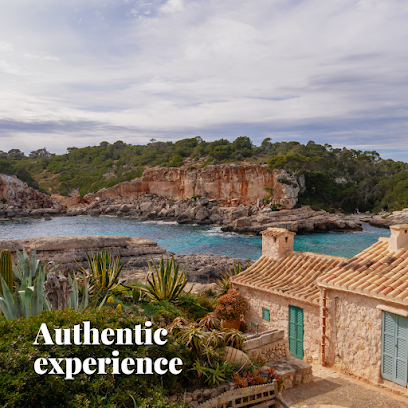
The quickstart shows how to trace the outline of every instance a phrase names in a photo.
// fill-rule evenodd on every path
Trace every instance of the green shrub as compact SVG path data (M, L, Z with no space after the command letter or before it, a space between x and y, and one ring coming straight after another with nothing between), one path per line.
M183 163L183 159L181 155L177 154L175 155L174 155L171 161L168 166L169 167L180 167Z
M182 386L190 383L188 369L191 365L189 352L177 342L171 335L167 336L168 342L163 346L141 346L131 345L123 346L43 345L33 345L41 324L46 322L51 333L53 328L70 328L85 321L90 321L92 326L101 331L106 328L132 328L137 324L142 324L143 320L133 315L127 316L120 312L106 308L100 310L94 309L79 313L71 309L47 311L35 317L7 321L0 316L0 406L15 407L107 407L165 407L176 406L164 401L159 395L173 394L182 391ZM111 352L116 349L120 352L119 359L149 357L153 360L162 357L169 359L179 357L184 361L183 372L176 376L171 374L160 375L112 375L108 370L106 375L87 375L83 373L75 376L73 380L65 380L63 375L37 375L33 368L34 361L39 357L68 358L77 357L82 361L89 357L100 358L111 357Z

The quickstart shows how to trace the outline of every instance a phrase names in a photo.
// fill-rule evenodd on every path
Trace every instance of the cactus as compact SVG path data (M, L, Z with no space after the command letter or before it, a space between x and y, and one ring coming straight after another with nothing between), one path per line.
M13 279L12 264L12 260L10 251L6 250L7 251L2 251L0 257L0 273L11 292L12 294L13 290ZM0 293L3 294L2 286L0 281Z

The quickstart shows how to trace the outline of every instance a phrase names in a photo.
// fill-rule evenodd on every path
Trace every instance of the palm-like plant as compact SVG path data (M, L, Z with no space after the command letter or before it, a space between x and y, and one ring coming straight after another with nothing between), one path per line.
M141 290L145 291L150 298L157 301L164 300L174 303L178 303L178 298L188 281L185 272L179 268L179 264L173 259L164 261L162 257L158 267L152 259L152 264L148 261L150 273L147 278L147 283L144 288L142 286Z
M244 341L244 338L242 334L239 330L233 329L224 329L222 330L223 336L223 340L225 344L229 346L237 349L242 350Z
M221 277L221 278L216 280L215 283L217 287L217 290L219 295L223 295L227 293L230 287L230 281L231 277L235 276L242 272L242 265L239 263L235 263L235 260L234 263L233 270L230 269L226 272L218 272ZM248 265L249 267L249 262Z
M212 313L208 313L207 315L202 318L198 321L199 326L205 327L209 330L219 330L221 327L221 322L215 314L213 311Z
M190 321L190 320L184 317L180 316L175 318L171 324L166 327L170 335L176 335L183 329L187 326L195 325Z
M203 328L192 325L189 325L180 330L177 336L186 346L196 351L200 351L206 342L207 337L205 331L204 333Z
M105 293L105 295L99 306L100 309L106 300L110 292L120 285L119 275L124 265L120 263L120 254L115 260L109 251L102 250L101 253L94 254L93 252L90 253L86 252L90 273L90 277L92 286L89 290L94 292L94 305L98 301L99 295ZM86 276L88 275L87 270L78 264L79 268L78 270Z

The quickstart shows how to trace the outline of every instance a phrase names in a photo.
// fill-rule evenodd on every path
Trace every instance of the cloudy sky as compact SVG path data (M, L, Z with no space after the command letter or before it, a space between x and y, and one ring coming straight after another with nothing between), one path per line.
M249 136L258 146L266 136L278 141L318 142L364 150L377 150L386 158L408 161L408 1L402 0L147 0L0 0L0 151L18 148L26 152L44 147L53 152L62 153L70 146L78 147L120 140L134 144L148 142L150 138L166 141L201 135L207 141L223 138L233 140L239 136Z

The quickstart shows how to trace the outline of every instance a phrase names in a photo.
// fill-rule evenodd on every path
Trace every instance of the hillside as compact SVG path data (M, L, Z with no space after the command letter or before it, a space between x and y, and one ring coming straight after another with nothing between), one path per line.
M182 167L188 170L205 167L210 164L231 163L268 164L268 169L283 169L293 174L297 183L287 179L280 179L280 183L300 186L299 205L308 204L328 210L333 209L340 209L346 212L363 211L398 210L408 206L408 163L383 160L377 152L334 148L328 144L320 145L311 141L305 145L295 142L273 142L267 137L260 146L255 146L248 137L239 137L232 143L223 139L212 142L207 142L198 137L186 139L175 142L161 142L153 139L146 145L132 145L118 141L113 144L104 141L98 146L81 148L69 147L66 154L58 155L48 152L45 148L34 151L27 156L18 149L13 149L8 152L0 152L0 173L14 174L31 186L49 194L69 195L73 190L78 190L81 197L89 193L140 177L146 168L158 167Z

